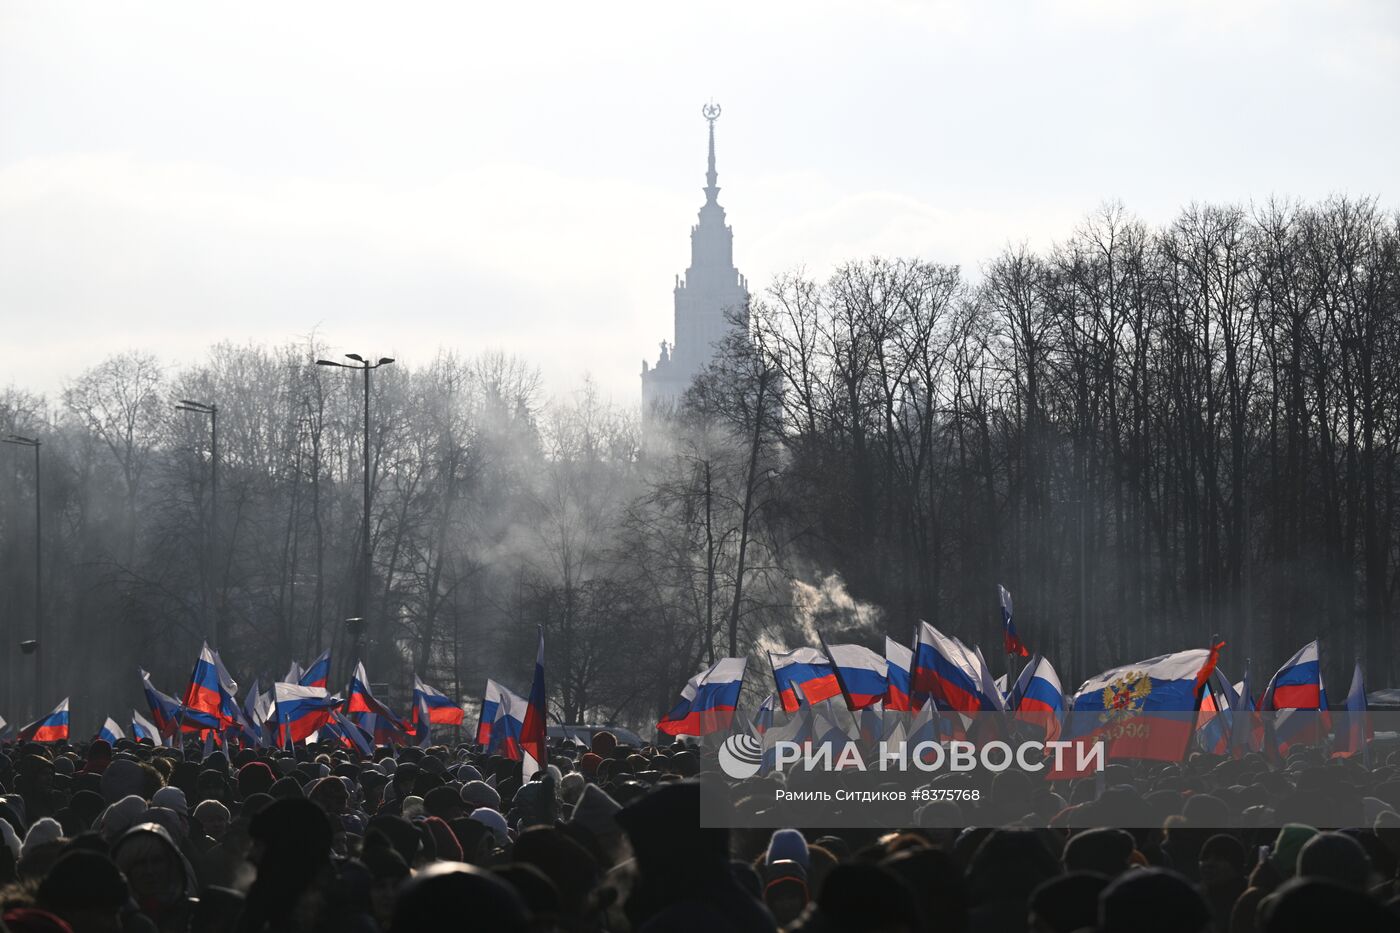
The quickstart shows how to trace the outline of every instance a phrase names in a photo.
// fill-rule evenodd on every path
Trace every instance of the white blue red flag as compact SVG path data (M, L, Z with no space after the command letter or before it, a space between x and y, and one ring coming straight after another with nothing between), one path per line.
M18 734L18 741L49 742L67 741L69 735L69 698L65 697L49 714L23 727Z
M1349 757L1361 755L1369 768L1369 743L1374 740L1374 729L1369 714L1362 666L1359 658L1355 663L1352 682L1346 699L1346 709L1341 727L1337 729L1336 740L1331 757Z
M1011 694L1008 706L1016 711L1014 719L1044 729L1046 741L1054 741L1059 737L1065 704L1061 683L1055 670L1047 659L1036 654L1023 672Z
M295 743L304 741L328 722L341 701L339 696L328 695L326 689L278 682L274 687L274 696L278 726L278 742L280 747L287 747Z
M545 683L545 645L542 625L539 630L536 664L520 739L524 780L529 781L535 773L545 768L547 764L546 742L547 698Z
M505 688L492 679L488 678L482 701L476 738L476 742L483 750L489 748L492 744L492 728L501 702L502 692Z
M148 740L154 745L162 745L162 738L156 726L148 720L141 716L137 710L133 709L131 719L131 736L135 741Z
M423 682L415 673L414 684L415 700L414 704L415 712L421 707L425 708L429 723L440 725L460 725L464 718L464 711L460 704ZM422 702L420 705L417 698L421 694Z
M1218 649L1191 649L1113 668L1085 681L1074 696L1068 738L1090 742L1102 738L1109 758L1181 761L1194 734L1200 687L1213 671Z
M1002 697L984 660L976 650L969 648L955 637L945 635L926 622L921 621L916 629L911 685L916 699L920 694L930 696L943 709L961 712L996 711L1004 709Z
M160 735L166 737L174 735L180 730L181 706L178 701L155 688L152 683L148 672L139 669L142 680L144 693L155 725Z
M1324 741L1330 728L1325 688L1321 670L1319 643L1315 640L1301 647L1271 678L1259 702L1260 711L1277 713L1266 724L1266 732L1272 734L1265 741L1265 752L1270 755L1285 756L1294 744L1316 744Z
M754 733L759 736L763 736L772 725L774 716L774 711L778 704L777 695L769 693L760 704L755 714L752 724Z
M1280 668L1269 682L1260 701L1260 710L1265 711L1295 709L1316 711L1322 708L1322 683L1318 642L1314 640L1305 645Z
M888 686L886 658L866 647L854 644L841 644L829 645L823 644L837 679L839 688L849 710L854 711L862 710L882 703Z
M125 738L125 734L118 724L110 717L108 717L98 732L96 738L107 742L110 744L115 744L117 740Z
M305 670L296 660L292 661L287 673L280 682L298 684L304 675Z
M186 713L202 713L219 720L222 706L220 669L213 652L206 642L202 646L182 702Z
M722 658L709 668L693 676L686 684L676 705L656 723L659 731L669 735L707 736L719 732L729 732L739 699L747 658Z
M351 677L349 688L341 711L357 722L374 736L375 742L381 744L402 744L407 740L408 726L386 704L376 698L370 690L367 674L362 662L357 663Z
M487 749L488 753L501 755L509 760L522 760L521 739L528 701L523 697L500 685L500 690L495 718L492 725L491 741Z
M1013 606L1011 594L1004 586L998 584L998 595L1004 631L1004 654L1022 657L1029 657L1029 653L1016 631L1013 619Z
M295 682L303 686L309 686L327 688L330 675L330 651L326 650L315 660Z
M883 705L885 710L894 711L910 711L914 709L912 702L913 693L911 677L913 653L911 649L886 636L885 643L885 656L887 664L887 687Z
M785 712L794 713L803 702L815 704L840 695L841 689L830 661L819 650L809 647L802 647L783 652L768 652L782 708Z

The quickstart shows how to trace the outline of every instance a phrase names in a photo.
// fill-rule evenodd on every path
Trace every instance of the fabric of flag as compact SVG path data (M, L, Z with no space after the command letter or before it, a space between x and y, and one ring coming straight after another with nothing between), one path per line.
M461 725L464 719L464 711L460 704L425 683L415 673L414 684L415 695L421 693L423 698L422 706L426 709L429 722L440 725ZM420 705L415 701L415 711Z
M144 670L140 670L144 692L153 721L160 735L164 737L175 735L180 730L181 705L178 701L155 688L151 682L150 674Z
M301 679L304 675L305 671L298 661L293 660L286 674L280 682L296 684L300 683Z
M296 681L288 681L298 683L303 686L327 688L330 675L330 651L326 650L314 661Z
M386 704L376 698L370 690L368 677L362 662L356 664L341 712L345 713L373 734L378 744L402 744L407 738L408 726ZM369 715L375 717L374 723L368 720Z
M413 694L409 726L415 745L420 748L429 748L432 744L431 729L432 721L427 705L425 696L421 691L415 690Z
M0 716L0 741L8 740L12 731L12 728L9 723L5 720L3 716Z
M69 698L65 697L49 714L23 727L18 734L18 741L49 742L67 741L69 735Z
M264 712L261 706L264 697L259 691L260 686L259 681L256 677L249 689L242 706L242 719L240 726L245 733L248 742L257 747L264 747L267 741Z
M1374 740L1374 730L1369 714L1362 666L1359 658L1355 663L1352 680L1346 700L1343 721L1337 731L1331 757L1350 757L1360 755L1364 758L1368 757L1368 743Z
M887 711L913 711L911 675L913 654L911 649L886 636L885 643L885 656L887 664L887 686L883 706Z
M303 741L330 720L332 714L341 701L339 696L328 695L326 689L279 682L274 685L274 697L278 726L279 746L284 747Z
M520 740L522 755L524 780L529 781L534 774L547 766L546 746L547 699L545 683L545 646L543 628L540 626L535 668Z
M1201 671L1213 661L1211 649L1192 649L1113 668L1085 681L1073 698L1069 738L1089 743L1102 738L1109 758L1181 761L1193 736L1198 700L1196 684Z
M813 734L812 707L803 700L798 709L780 719L776 717L770 728L763 734L763 746L760 769L760 774L769 774L775 769L778 742L789 742L805 747L810 747Z
M347 717L338 712L334 712L328 725L334 727L343 744L348 748L367 758L373 755L373 742L372 737L369 733Z
M522 753L520 744L528 700L501 685L496 715L492 727L491 743L487 749L489 754L499 754L511 761L521 760Z
M916 628L915 645L911 683L914 697L925 694L938 703L940 708L963 712L994 711L1004 709L1000 693L985 662L977 651L969 648L955 637L945 635L926 622L921 621Z
M217 663L213 653L206 642L202 647L191 675L189 684L183 698L182 703L186 712L203 713L218 720L222 706L221 691L221 682Z
M503 688L500 684L493 680L488 678L483 696L476 735L476 744L483 749L489 748L492 743L492 728L500 705Z
M761 738L771 726L773 721L775 708L779 705L777 695L770 692L759 705L752 722L753 732Z
M157 728L153 723L141 716L137 710L133 709L131 717L131 736L135 741L149 740L153 745L162 745L162 738Z
M1239 758L1251 751L1259 751L1263 746L1264 727L1257 713L1257 705L1252 694L1250 672L1247 665L1243 680L1231 686L1233 698L1231 724L1230 753L1232 757Z
M782 708L786 712L795 712L803 701L812 705L840 695L841 689L831 663L819 650L809 647L802 647L783 652L770 652L769 655Z
M219 684L220 707L217 715L221 726L243 726L243 715L236 698L239 687L226 668L218 651L212 651Z
M1305 645L1280 668L1269 682L1260 700L1260 710L1265 711L1276 711L1289 709L1314 710L1322 709L1322 684L1318 642L1314 640Z
M1045 733L1045 741L1054 741L1060 736L1061 722L1065 707L1063 691L1058 675L1048 660L1037 654L1027 666L1013 691L1015 720L1043 729Z
M860 710L857 720L860 740L867 746L871 747L883 737L884 727L883 702L878 702Z
M671 735L707 736L719 732L729 732L739 699L747 658L722 658L709 668L691 677L682 690L679 701L657 724L658 731Z
M109 716L97 733L97 738L113 744L120 739L125 738L125 734L118 724Z
M1029 657L1029 652L1021 640L1016 631L1013 620L1013 607L1011 593L1003 586L998 584L998 594L1004 633L1004 654L1022 657Z
M853 711L862 710L882 703L887 689L887 661L882 655L864 646L852 644L824 645L848 710Z

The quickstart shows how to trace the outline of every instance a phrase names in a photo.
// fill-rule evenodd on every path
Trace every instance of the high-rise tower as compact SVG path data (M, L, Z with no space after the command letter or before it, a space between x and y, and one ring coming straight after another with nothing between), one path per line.
M719 105L710 102L701 109L709 125L709 142L705 192L706 199L691 230L691 261L683 279L678 276L674 290L674 341L661 343L661 354L653 367L643 361L642 374L643 414L649 418L657 409L672 407L697 375L712 359L715 347L732 329L747 328L748 293L746 280L733 265L733 230L726 224L724 209L719 205L715 151L715 123L721 112Z

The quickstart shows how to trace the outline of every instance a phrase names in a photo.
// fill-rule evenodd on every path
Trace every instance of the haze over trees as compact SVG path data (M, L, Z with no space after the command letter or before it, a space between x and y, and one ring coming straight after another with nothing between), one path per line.
M415 671L444 691L474 698L488 675L523 689L533 662L535 625L546 628L551 702L560 718L648 723L699 665L734 651L749 653L752 700L767 692L765 646L892 635L905 641L918 617L997 652L996 582L1013 590L1022 638L1056 663L1067 686L1108 665L1226 639L1222 666L1237 679L1248 656L1258 683L1301 643L1322 635L1327 673L1336 680L1360 652L1373 687L1394 683L1400 472L1400 221L1371 201L1339 198L1321 204L1193 205L1163 229L1149 228L1114 204L1097 211L1051 251L1009 248L972 277L958 268L908 258L856 260L819 279L796 270L753 299L750 338L728 344L671 419L643 433L636 412L605 402L591 386L549 401L528 359L445 354L418 368L397 363L376 372L371 403L372 567L365 664L400 704ZM173 693L220 615L230 632L224 653L242 682L270 680L329 646L344 673L359 554L362 384L346 372L315 367L316 339L283 347L216 345L204 361L179 363L125 351L73 379L58 399L9 388L0 398L0 431L42 438L46 644L51 697L32 698L32 661L11 649L30 632L33 607L33 451L6 446L0 454L0 590L9 719L72 693L76 730L138 702L137 664ZM221 470L217 524L210 519L208 420L173 408L181 397L218 403Z

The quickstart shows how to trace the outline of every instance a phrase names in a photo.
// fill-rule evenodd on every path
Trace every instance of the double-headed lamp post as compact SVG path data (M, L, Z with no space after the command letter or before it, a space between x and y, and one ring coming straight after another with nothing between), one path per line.
M11 434L0 440L5 443L32 448L34 452L34 502L35 506L34 555L35 578L34 591L35 604L34 621L34 636L32 642L27 642L21 647L25 654L33 652L36 658L35 673L35 689L36 703L42 706L44 699L43 603L42 580L42 493L40 459L41 442L37 439Z
M222 592L216 583L218 572L220 552L218 545L219 540L218 481L219 466L217 424L218 405L183 399L175 406L176 410L192 412L208 416L210 420L211 479L210 512L207 529L206 552L207 575L205 584L206 600L210 597L212 591ZM225 649L224 615L221 597L215 596L215 618L212 626L205 620L206 629L212 628L212 636L215 650Z
M317 365L363 371L363 497L361 566L357 589L355 620L359 620L353 626L347 621L358 646L362 641L362 634L355 634L356 630L362 632L368 616L368 608L371 559L370 519L371 511L370 452L370 371L395 362L393 358L383 357L372 363L358 354L344 354L353 364L324 359L315 360Z

